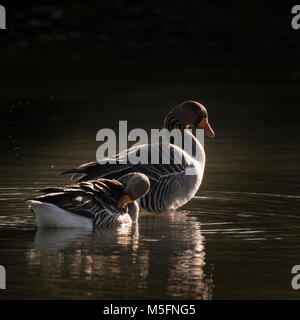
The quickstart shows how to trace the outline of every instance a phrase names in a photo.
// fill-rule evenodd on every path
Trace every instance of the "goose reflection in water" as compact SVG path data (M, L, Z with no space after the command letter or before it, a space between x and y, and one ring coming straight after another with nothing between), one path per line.
M81 230L63 230L38 228L36 235L33 248L28 251L26 256L29 266L34 266L37 277L40 278L39 285L49 289L53 296L58 298L135 299L167 298L190 299L212 299L213 282L211 276L207 276L204 271L205 261L205 255L204 238L201 233L200 225L196 218L190 216L184 211L173 213L166 213L158 216L153 214L142 214L139 224L110 230L87 231Z

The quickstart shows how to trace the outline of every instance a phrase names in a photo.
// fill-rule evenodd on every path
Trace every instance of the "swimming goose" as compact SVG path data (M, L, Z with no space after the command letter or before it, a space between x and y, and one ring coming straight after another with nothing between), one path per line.
M133 171L144 173L150 179L151 185L150 190L147 195L139 201L139 205L143 210L157 213L176 209L188 202L195 194L200 186L203 177L205 165L205 153L201 144L190 130L183 130L191 127L204 129L204 134L212 138L216 136L208 121L208 114L206 108L201 104L195 101L185 101L170 111L164 121L164 127L170 131L177 128L183 141L190 141L190 145L186 144L184 150L175 144L160 144L142 145L131 148L117 155L116 156L116 164L107 163L107 159L103 159L103 161L86 163L77 168L68 170L61 174L73 173L72 179L79 181L84 181L101 177L112 179ZM149 160L146 164L142 163L132 164L127 161L132 155L139 156L147 153ZM159 161L151 165L150 156L155 153ZM164 159L168 153L170 156L170 163L166 165ZM181 159L179 165L177 159ZM186 169L190 170L188 175ZM174 143L179 140L174 139Z
M136 222L138 217L139 209L136 201L147 193L150 187L149 179L144 174L138 173L129 173L116 180L102 179L92 180L71 185L66 186L62 188L56 187L50 187L39 190L46 194L27 201L37 218L38 226L64 228L78 228L109 227Z

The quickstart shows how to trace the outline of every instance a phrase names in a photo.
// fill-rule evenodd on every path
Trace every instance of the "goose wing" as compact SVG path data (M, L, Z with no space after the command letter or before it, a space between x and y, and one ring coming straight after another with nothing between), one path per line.
M179 206L175 205L183 202L191 191L191 189L198 177L186 175L186 169L195 165L189 155L175 145L158 144L154 145L143 145L129 149L123 153L118 155L114 159L116 163L109 163L109 159L105 159L98 163L92 162L84 164L77 168L68 170L61 174L73 174L72 178L78 181L84 181L97 178L117 179L128 173L135 172L139 172L148 176L151 186L149 193L144 197L140 201L142 208L148 211L155 212L162 212ZM141 158L146 161L140 161L135 164L130 161L134 158L137 159ZM156 164L153 164L153 153L155 156Z
M33 199L42 202L51 203L65 210L90 218L94 220L109 214L117 215L124 214L124 209L117 207L116 203L123 193L123 185L115 180L99 179L66 186L62 188L49 187L41 190L40 191L47 194L39 196Z
M128 149L124 152L115 156L115 158L106 158L98 162L91 162L83 164L78 167L67 170L61 173L62 175L69 174L73 174L71 179L80 182L98 178L117 179L128 173L137 172L143 173L153 180L158 180L161 176L183 171L189 166L185 153L183 150L173 145L156 144L158 145L144 145ZM132 158L137 159L135 164L133 164ZM155 154L155 161L153 161L153 157L152 154ZM167 158L167 153L169 153L169 162ZM112 163L113 160L116 163Z

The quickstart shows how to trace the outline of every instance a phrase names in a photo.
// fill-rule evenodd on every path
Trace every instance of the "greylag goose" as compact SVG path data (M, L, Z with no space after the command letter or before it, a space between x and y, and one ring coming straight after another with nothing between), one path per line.
M170 111L164 121L164 127L170 131L173 129L178 129L183 141L190 141L191 146L183 146L183 149L176 145L176 139L174 139L174 144L154 144L142 145L131 148L122 153L116 155L116 164L107 163L107 159L103 159L103 161L86 163L76 168L65 171L61 174L73 174L72 178L80 182L101 177L112 179L131 172L140 172L145 174L150 179L151 185L150 190L146 196L142 198L139 202L140 207L146 211L158 213L176 209L188 202L194 196L201 184L204 172L205 164L205 153L201 144L190 130L184 130L191 127L204 129L204 134L212 138L216 136L208 121L208 114L206 108L201 104L195 101L185 101ZM155 153L158 157L158 163L152 164L150 158L147 164L143 163L132 164L126 160L133 154L137 156L145 152L149 156ZM168 152L170 156L170 160L169 164L165 164L164 159ZM187 169L189 169L193 174L187 174ZM179 165L178 162L179 158L181 159Z
M39 190L46 194L27 201L37 218L38 226L64 228L86 228L91 229L95 227L109 227L136 222L138 217L139 209L136 200L142 197L149 191L150 185L149 179L144 174L138 173L128 173L117 180L101 179L88 181L66 186L61 188L57 187L50 187Z

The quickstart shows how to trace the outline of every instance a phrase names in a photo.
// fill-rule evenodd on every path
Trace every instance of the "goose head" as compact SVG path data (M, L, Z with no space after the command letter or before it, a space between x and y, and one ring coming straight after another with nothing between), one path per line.
M150 182L147 176L141 173L130 173L126 175L125 175L118 179L123 185L124 186L124 190L123 194L117 203L118 207L125 208L127 204L128 204L132 203L141 198L147 194L150 188Z
M203 105L198 102L194 101L185 101L171 110L164 120L164 127L169 130L176 128L182 129L186 129L192 126L199 129L204 129L204 134L211 138L215 138L215 134L210 125L208 121L208 113L206 109Z

